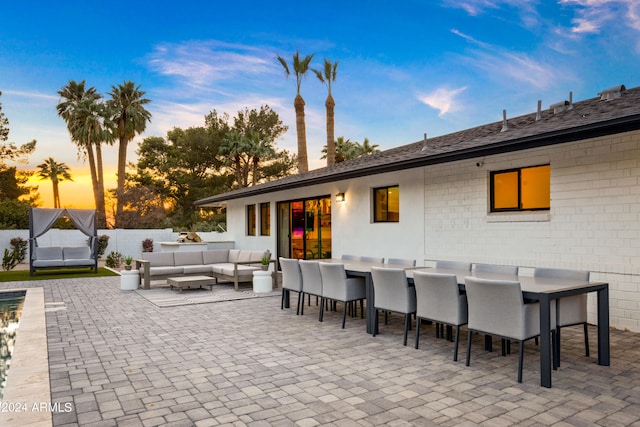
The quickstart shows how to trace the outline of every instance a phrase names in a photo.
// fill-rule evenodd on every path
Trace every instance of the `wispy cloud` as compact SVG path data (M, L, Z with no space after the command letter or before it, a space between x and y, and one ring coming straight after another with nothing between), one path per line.
M13 90L3 90L2 93L4 95L9 95L13 96L26 98L38 100L50 100L57 101L58 97L53 95L36 92L15 91Z
M570 32L579 34L584 33L598 33L609 23L616 20L620 20L633 29L640 31L640 3L636 0L560 0L561 5L576 7L576 18L572 19L573 25Z
M489 48L490 44L480 41L471 36L464 33L456 29L451 29L450 32L466 40L471 43L483 48Z
M255 47L214 41L189 41L182 43L166 43L158 45L148 57L149 66L155 71L165 76L175 76L192 86L214 86L217 82L251 76L262 75L275 72L274 54Z
M467 89L467 86L455 89L451 89L443 87L437 89L427 94L418 95L417 98L425 104L435 109L439 110L439 117L443 117L447 113L454 111L459 107L454 100L458 95Z

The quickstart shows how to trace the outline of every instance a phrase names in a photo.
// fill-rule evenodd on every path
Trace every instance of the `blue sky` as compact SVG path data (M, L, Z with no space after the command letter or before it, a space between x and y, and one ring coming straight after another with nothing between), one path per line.
M205 114L214 109L234 115L240 109L269 104L290 129L278 142L279 147L296 152L294 109L295 78L287 79L276 55L290 59L297 49L302 55L315 54L312 67L321 68L324 57L339 62L337 79L332 89L336 105L335 135L361 142L365 138L385 149L421 140L424 132L433 137L501 119L504 108L510 117L535 111L539 98L545 108L572 95L575 102L596 96L600 90L623 83L629 88L640 85L640 1L566 0L551 1L477 0L325 1L321 2L192 0L188 1L35 1L25 0L3 6L0 30L0 102L10 123L10 141L20 144L37 139L37 149L23 168L33 168L49 156L67 164L79 182L86 169L69 138L63 121L56 116L57 91L71 80L84 80L104 94L125 80L132 80L147 93L152 120L145 133L131 144L129 160L135 160L136 143L146 136L163 136L174 127L203 126ZM310 73L303 82L310 168L322 167L321 150L326 141L324 103L327 89ZM109 182L115 182L116 147L104 150ZM61 185L61 201L65 206L65 192L74 191L69 183ZM47 208L47 183L39 185Z

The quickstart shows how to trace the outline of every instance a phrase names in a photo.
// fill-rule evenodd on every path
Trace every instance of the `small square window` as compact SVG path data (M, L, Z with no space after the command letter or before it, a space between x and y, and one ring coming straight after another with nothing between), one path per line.
M373 192L374 222L399 222L399 186L391 186L387 187L375 188Z
M550 165L539 166L513 169L501 171L491 172L490 177L490 212L536 210L546 210L550 209Z

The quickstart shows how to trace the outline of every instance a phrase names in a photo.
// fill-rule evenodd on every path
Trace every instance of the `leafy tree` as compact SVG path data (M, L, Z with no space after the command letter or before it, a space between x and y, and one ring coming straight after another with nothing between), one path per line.
M56 108L59 116L65 121L72 140L78 147L79 155L88 160L89 164L97 216L98 227L104 227L106 223L106 218L103 167L101 148L102 143L113 143L112 131L113 126L108 117L108 111L106 105L100 101L103 97L96 91L95 87L85 88L85 81L78 82L71 80L58 93L61 99Z
M13 199L1 199L0 204L0 229L23 229L21 230L29 229L29 209L33 206L27 201L20 201Z
M309 55L301 59L297 50L293 57L292 64L292 68L296 78L296 96L294 100L294 105L296 116L296 126L298 146L298 151L297 155L298 163L298 172L303 173L308 171L308 160L306 140L306 129L304 108L305 104L304 100L300 94L300 90L302 79L307 72L314 55ZM283 57L277 55L277 59L284 68L287 78L291 74L289 66Z
M69 172L69 167L64 163L58 163L51 157L50 157L37 167L40 169L39 176L43 179L50 179L52 182L53 188L54 208L59 208L61 207L59 191L59 182L67 180L73 181Z
M335 102L332 96L332 82L336 80L338 62L337 61L333 63L325 58L323 70L313 70L317 77L322 83L327 85L328 91L328 95L325 102L326 112L326 119L327 147L326 152L327 166L332 166L335 162L335 150L334 133L335 123L334 114Z
M111 98L107 103L109 110L112 115L112 119L115 125L115 134L119 140L118 157L117 186L116 192L117 204L115 219L118 227L124 203L123 196L125 187L126 169L126 156L128 143L138 134L142 133L146 129L146 125L151 119L151 113L143 107L151 101L144 97L145 93L131 81L126 81L118 86L112 86L112 90L110 93Z

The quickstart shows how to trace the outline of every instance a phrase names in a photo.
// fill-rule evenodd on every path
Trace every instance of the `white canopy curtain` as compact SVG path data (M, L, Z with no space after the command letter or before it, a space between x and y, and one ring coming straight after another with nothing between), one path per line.
M96 263L96 272L97 270L97 237L96 214L96 210L66 209L54 209L30 208L30 235L29 240L30 250L30 254L34 254L34 249L38 247L37 238L47 232L61 216L66 216L71 220L78 230L89 237L88 241L88 245L91 249L92 257ZM31 261L34 256L30 256Z

